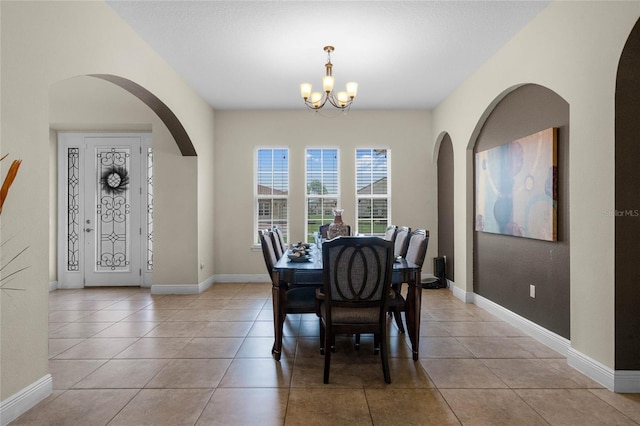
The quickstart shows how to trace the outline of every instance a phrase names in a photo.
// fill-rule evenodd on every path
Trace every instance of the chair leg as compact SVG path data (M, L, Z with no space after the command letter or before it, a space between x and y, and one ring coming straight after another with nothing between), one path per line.
M321 318L319 320L320 340L320 354L324 356L325 350L325 330L323 322Z
M403 325L401 314L399 310L395 309L393 311L393 315L397 326L400 333L404 334L405 333L405 329Z
M324 372L323 383L328 385L329 381L330 363L332 350L325 350L324 353L325 360L324 365ZM331 341L333 337L330 330L325 336L325 347L329 346Z
M382 364L383 372L385 383L389 384L391 383L389 366L388 357L388 339L384 330L382 330L381 336L381 340L380 351Z

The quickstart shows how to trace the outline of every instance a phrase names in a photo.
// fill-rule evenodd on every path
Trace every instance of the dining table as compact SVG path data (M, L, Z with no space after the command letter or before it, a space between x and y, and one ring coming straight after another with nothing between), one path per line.
M276 360L280 360L282 352L283 330L286 308L286 291L291 286L309 286L322 287L323 279L323 265L321 244L310 244L310 249L306 259L302 261L290 260L291 249L287 249L279 259L272 269L272 288L274 331L275 339L272 349L272 355ZM393 265L392 284L408 283L405 310L406 326L410 339L414 361L418 361L420 331L422 287L421 282L421 266L412 263L403 258L395 258Z

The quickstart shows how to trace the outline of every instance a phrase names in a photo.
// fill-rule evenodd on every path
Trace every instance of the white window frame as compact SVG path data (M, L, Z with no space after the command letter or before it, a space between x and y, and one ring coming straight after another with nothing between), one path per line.
M358 204L361 199L387 199L387 225L392 223L392 206L391 157L391 148L387 146L383 147L366 147L356 147L354 154L355 154L355 170L354 177L355 203L356 209L355 214L356 218L355 229L356 235L363 233L359 227L361 219L360 220ZM363 150L368 150L372 151L386 149L386 167L387 189L387 194L374 194L360 195L358 192L358 151ZM381 233L376 233L373 235L384 235L384 229ZM374 219L373 218L369 220L373 223Z
M341 190L340 192L341 184L340 159L341 155L339 146L310 146L305 148L305 170L304 177L305 187L304 185L305 199L304 230L305 228L305 234L309 228L309 223L308 198L335 198L339 208L341 205ZM336 176L337 194L315 194L310 197L307 191L307 183L309 171L307 159L309 150L335 150L337 155ZM313 234L304 236L308 241L314 241L310 239Z
M288 238L290 227L290 214L289 210L290 202L290 188L291 178L290 155L290 148L287 146L257 146L254 150L254 158L253 201L253 246L259 246L260 244L258 237L258 225L260 218L259 213L260 209L259 206L260 200L265 200L282 199L286 200L286 226L281 228L286 240ZM286 150L287 160L287 194L278 196L271 194L267 195L263 194L259 194L258 187L258 163L259 151L268 150L273 152L279 150ZM270 225L273 226L273 216Z

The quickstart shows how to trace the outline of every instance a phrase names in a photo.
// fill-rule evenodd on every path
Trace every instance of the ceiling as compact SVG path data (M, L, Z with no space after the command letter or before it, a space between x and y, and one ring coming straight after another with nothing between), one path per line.
M299 90L299 83L308 82L320 89L327 55L322 49L326 44L336 48L331 57L337 90L342 90L347 81L359 82L358 95L351 109L431 109L438 104L548 5L548 1L295 1L107 1L109 5L144 39L215 109L304 109Z

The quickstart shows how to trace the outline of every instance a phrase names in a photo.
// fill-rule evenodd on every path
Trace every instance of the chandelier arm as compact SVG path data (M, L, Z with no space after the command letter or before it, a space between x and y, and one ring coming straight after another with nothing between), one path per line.
M328 93L327 95L326 91L322 98L322 101L317 107L312 104L309 100L305 99L304 101L308 108L316 110L323 108L329 98ZM330 101L330 102L333 106L333 102Z
M327 98L332 106L339 109L344 109L348 108L351 104L353 100L353 98L351 98L346 102L344 106L340 105L341 104L337 101L333 91L332 92L328 94Z

